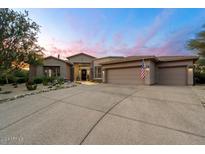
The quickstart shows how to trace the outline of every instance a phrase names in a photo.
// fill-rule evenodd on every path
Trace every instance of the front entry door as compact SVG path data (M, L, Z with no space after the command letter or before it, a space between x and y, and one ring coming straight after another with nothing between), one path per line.
M87 74L87 70L86 69L82 69L81 72L81 80L85 81L86 79Z

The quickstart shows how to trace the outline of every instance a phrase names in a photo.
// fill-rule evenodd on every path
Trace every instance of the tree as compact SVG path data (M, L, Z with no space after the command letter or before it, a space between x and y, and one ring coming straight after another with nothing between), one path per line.
M194 39L189 40L187 45L188 49L190 49L197 53L200 56L198 61L196 62L195 69L195 79L197 83L205 83L205 24L203 27L202 25L202 30L198 33L196 34L196 38Z
M205 58L205 25L201 27L203 28L201 32L197 33L196 38L194 39L189 40L187 45L189 49L193 50L200 56L204 58Z
M13 69L14 70L19 68L26 63L30 64L31 65L37 65L41 64L43 53L42 55L43 48L38 45L37 36L40 30L40 26L35 22L31 20L28 16L28 11L23 12L25 13L15 11L11 9L0 9L0 72L3 76L4 74L8 84L8 80L7 78L9 73L11 73Z

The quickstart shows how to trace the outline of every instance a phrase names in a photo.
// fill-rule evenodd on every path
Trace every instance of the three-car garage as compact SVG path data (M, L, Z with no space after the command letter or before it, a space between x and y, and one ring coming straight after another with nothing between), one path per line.
M103 79L105 83L117 84L140 85L152 85L156 84L163 85L193 85L193 65L194 63L197 59L197 57L190 56L186 56L172 57L173 56L166 57L162 57L158 58L153 56L148 56L150 57L131 57L120 60L113 61L102 64L104 73L104 79ZM145 74L145 78L141 80L140 73L141 75L142 62L146 63L145 64L144 69Z

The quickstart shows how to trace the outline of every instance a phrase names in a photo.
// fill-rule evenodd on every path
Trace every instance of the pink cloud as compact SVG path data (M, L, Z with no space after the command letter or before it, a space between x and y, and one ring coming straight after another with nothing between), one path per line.
M173 10L165 9L161 14L156 17L152 24L148 27L148 31L136 43L129 47L125 42L124 37L122 32L116 33L112 38L112 44L108 45L107 42L107 34L106 30L101 30L99 33L96 27L96 34L95 32L87 38L84 38L77 40L71 42L67 41L58 40L54 38L47 39L47 42L44 42L45 51L46 55L52 55L57 57L58 53L63 58L80 52L84 52L92 55L98 57L113 55L131 56L136 55L177 55L187 53L189 52L184 51L184 45L188 35L193 28L191 27L184 27L180 29L176 32L167 36L168 40L163 40L159 46L151 47L146 47L146 44L150 41L160 32L164 25L173 13ZM79 22L75 17L73 23L73 27L76 31L79 27L83 29L79 24ZM97 37L91 37L96 39L91 41L90 37L94 35L100 34L101 37L97 39ZM85 37L86 35L89 33L85 33Z
M155 17L154 21L153 22L148 28L148 32L143 35L145 36L141 36L141 38L137 40L136 44L134 48L136 50L133 50L129 53L130 55L135 54L139 54L135 52L138 51L145 47L145 46L152 38L156 36L161 29L162 27L167 21L173 13L173 10L171 9L164 9L162 12L162 13Z
M56 57L59 55L64 59L69 56L82 52L93 55L94 56L102 56L107 54L107 51L105 47L105 38L102 38L97 42L93 44L89 44L89 42L82 40L78 40L70 42L62 42L55 39L50 39L45 45L44 43L44 48L46 49L44 53L45 53L46 57L47 56L51 55Z

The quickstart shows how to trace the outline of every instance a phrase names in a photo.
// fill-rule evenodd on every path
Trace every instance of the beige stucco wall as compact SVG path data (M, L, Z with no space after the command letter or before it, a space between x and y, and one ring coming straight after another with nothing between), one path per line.
M96 80L94 79L96 79L95 76L95 66L102 66L101 63L103 63L114 60L123 58L121 57L104 57L106 58L101 58L93 60L91 70L92 68L92 73L93 73L92 75L92 79ZM103 71L102 74L102 78L100 79L99 77L98 80L102 81L103 79Z
M187 84L189 85L193 85L194 83L194 78L193 80L194 73L193 72L193 68L188 68L187 75L188 75L187 78Z
M42 66L37 66L37 71L36 76L44 76L43 71L43 66L52 66L60 66L60 77L64 78L65 79L70 80L70 68L69 64L66 63L56 59L52 58L47 58L49 59L44 59L43 64L44 65Z
M145 77L145 83L146 85L150 85L155 84L155 63L151 61L147 61L145 62L146 66L147 66L149 67L145 69L146 74Z
M161 62L157 63L157 67L161 67L176 66L184 66L193 65L193 60L187 60L185 61L180 61L166 62Z

